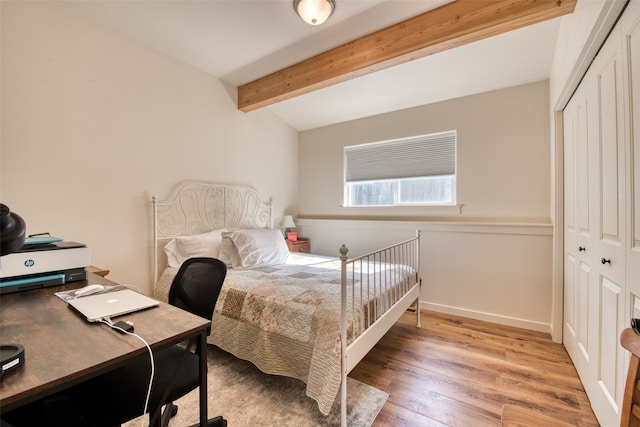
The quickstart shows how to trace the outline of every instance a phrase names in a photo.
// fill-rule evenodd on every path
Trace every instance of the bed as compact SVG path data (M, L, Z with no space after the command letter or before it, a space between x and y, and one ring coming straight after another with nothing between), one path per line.
M256 365L263 372L297 378L305 382L307 395L317 401L319 410L324 414L328 414L340 391L341 423L346 426L346 376L408 308L414 307L416 315L416 325L420 326L419 298L421 285L419 270L420 232L408 239L362 256L349 258L347 246L337 246L337 257L289 253L281 231L273 228L272 201L265 201L252 187L193 181L183 181L174 187L164 201L152 196L154 233L154 297L166 301L169 288L181 262L192 256L209 256L224 260L228 266L227 276L216 305L208 342Z

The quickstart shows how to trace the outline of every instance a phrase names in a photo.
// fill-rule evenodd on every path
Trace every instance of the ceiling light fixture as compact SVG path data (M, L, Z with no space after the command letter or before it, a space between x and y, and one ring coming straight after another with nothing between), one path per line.
M335 0L293 0L293 7L297 14L307 23L313 25L319 25L325 22L331 15L335 9Z

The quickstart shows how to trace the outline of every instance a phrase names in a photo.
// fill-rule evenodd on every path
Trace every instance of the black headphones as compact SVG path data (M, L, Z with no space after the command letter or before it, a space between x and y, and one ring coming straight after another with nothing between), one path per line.
M22 247L25 241L26 235L26 225L24 220L20 216L15 213L11 212L7 205L0 204L0 257L13 252L14 252Z
M638 318L632 318L631 321L631 327L634 331L636 334L640 335L640 319Z

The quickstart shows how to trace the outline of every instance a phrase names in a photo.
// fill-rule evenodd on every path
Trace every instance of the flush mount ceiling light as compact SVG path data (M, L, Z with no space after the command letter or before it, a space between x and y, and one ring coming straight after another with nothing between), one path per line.
M293 7L297 14L307 23L313 25L319 25L325 22L332 14L335 8L335 0L293 0Z

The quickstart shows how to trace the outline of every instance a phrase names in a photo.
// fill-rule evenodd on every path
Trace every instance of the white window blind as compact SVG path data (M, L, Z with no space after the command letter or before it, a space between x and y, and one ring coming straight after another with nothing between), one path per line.
M349 147L345 147L345 179L347 183L353 182L377 180L451 175L455 175L456 153L456 130L441 133Z

